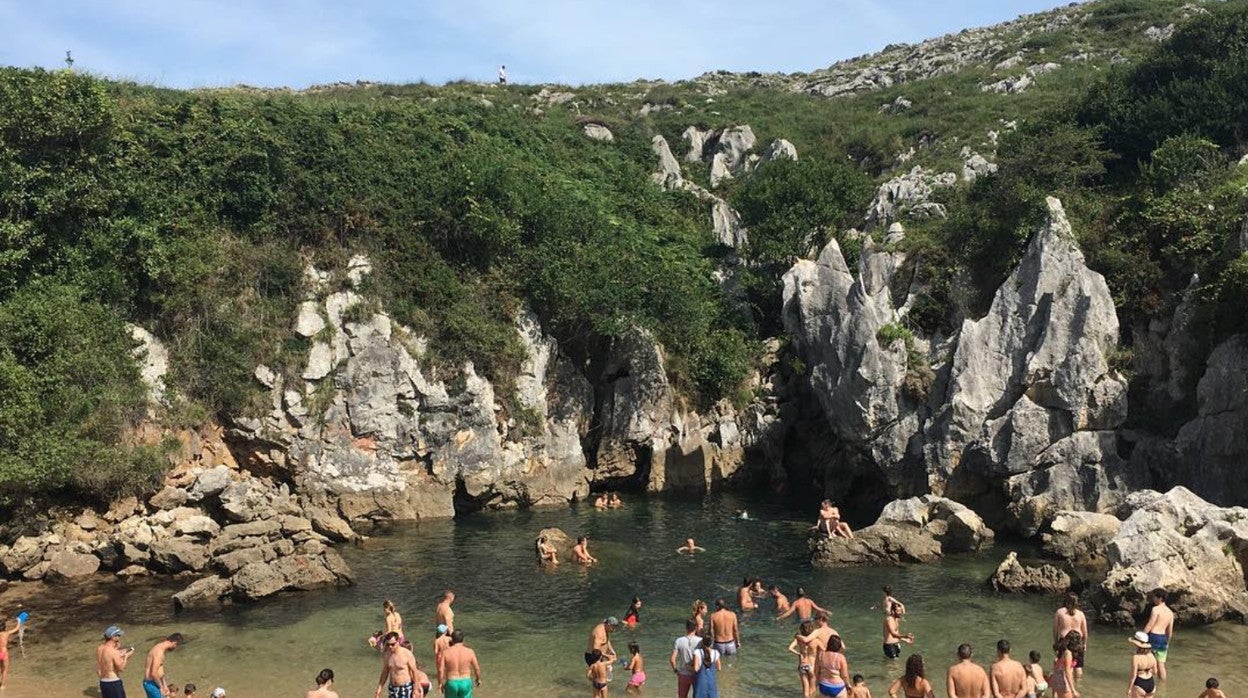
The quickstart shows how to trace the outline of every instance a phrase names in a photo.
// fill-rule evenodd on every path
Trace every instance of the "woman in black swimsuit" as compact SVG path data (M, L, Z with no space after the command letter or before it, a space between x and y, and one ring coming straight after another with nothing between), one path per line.
M1151 698L1156 690L1156 681L1157 661L1152 652L1152 646L1146 633L1138 632L1128 640L1136 649L1132 659L1132 667L1128 695L1132 698Z

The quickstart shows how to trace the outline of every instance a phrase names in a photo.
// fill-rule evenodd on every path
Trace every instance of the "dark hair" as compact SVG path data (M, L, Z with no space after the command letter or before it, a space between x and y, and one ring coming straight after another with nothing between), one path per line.
M892 589L891 585L884 585L882 588L883 593L887 595L891 595L892 593Z
M754 581L749 577L743 577L742 587L748 587L752 585L752 581Z
M451 634L451 644L461 644L464 640L464 632L460 629L455 629Z
M823 611L817 611L814 617L816 621L822 621L826 623L828 622L829 618L828 614Z
M578 537L577 542L579 543L583 543L587 540L586 536L582 535Z
M713 641L710 635L707 635L702 637L701 650L703 657L703 665L706 666L712 662L712 651Z
M633 654L640 654L640 649L639 644L635 642L630 642L627 646L630 653Z
M589 656L594 663L598 662L602 659L603 655L602 650L595 648L589 652Z
M634 606L641 603L641 601L640 597L634 596L632 599L631 605Z
M838 652L842 651L844 645L842 639L837 635L833 635L828 638L827 645L828 650L834 652Z
M184 641L184 636L180 633L176 632L167 636L166 640L178 644L182 644Z
M190 695L196 692L197 688L194 683L186 683L183 690L184 695Z
M917 688L918 681L925 678L925 669L922 655L918 654L913 654L907 659L904 678L905 683L913 688Z
M1029 659L1031 663L1036 663L1040 662L1042 657L1040 652L1036 650L1031 650L1029 653Z
M900 615L901 605L894 601L895 602L890 603L889 614L892 615Z
M1164 603L1167 599L1167 592L1163 588L1159 587L1154 589L1150 592L1150 596L1154 599L1160 600Z
M799 625L798 632L800 635L807 636L813 632L814 628L810 621L804 621Z
M972 656L972 646L968 643L963 643L957 647L957 656L962 660L970 659Z
M1009 654L1011 647L1009 641L1005 639L1000 639L996 646L998 653L1005 654Z
M696 621L691 618L686 620L686 633L692 633L697 629L697 625Z
M863 675L859 674L854 674L851 681L855 684L860 684L865 682Z
M1064 638L1066 648L1073 652L1078 651L1082 646L1083 642L1083 638L1080 632L1076 630L1070 630Z
M1078 595L1072 591L1068 591L1065 595L1064 602L1067 607L1073 608L1077 606L1078 602Z
M715 607L718 609L725 609L725 600L721 597L715 599Z
M1207 689L1215 689L1219 688L1219 682L1217 678L1212 678L1212 677L1207 680L1205 685Z
M325 668L320 671L315 680L315 682L318 686L322 686L334 679L334 672L329 668Z
M396 644L399 639L399 633L391 631L387 633L381 638L381 642L383 645L388 644L392 640L396 641Z
M795 596L798 598L802 598L806 596L806 593L803 587L798 587L795 592Z
M779 593L780 591L778 585L774 584L773 583L770 587L770 591L773 591Z

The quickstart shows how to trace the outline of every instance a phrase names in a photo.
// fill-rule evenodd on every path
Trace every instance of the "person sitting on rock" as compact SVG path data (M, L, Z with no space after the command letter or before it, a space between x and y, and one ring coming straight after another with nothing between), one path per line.
M830 500L826 499L821 502L819 517L815 525L811 529L827 534L827 538L839 537L851 539L855 536L848 524L842 521L839 509Z
M543 536L538 538L537 543L537 551L539 559L539 564L548 564L557 565L559 562L557 554L557 548L548 542L547 537Z

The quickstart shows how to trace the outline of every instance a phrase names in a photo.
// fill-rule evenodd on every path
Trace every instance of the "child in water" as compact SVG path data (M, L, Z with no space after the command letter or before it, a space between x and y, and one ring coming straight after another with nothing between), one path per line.
M1218 678L1210 678L1206 681L1205 690L1197 698L1225 698L1225 694L1220 690Z
M640 619L639 614L642 603L641 598L634 596L629 608L623 616L623 623L630 628L636 627Z
M184 698L194 698L195 693L197 689L194 683L187 683L184 688Z
M594 698L607 698L609 677L608 671L610 662L609 658L598 649L594 649L590 654L594 662L587 668L587 678L592 682Z
M627 668L630 673L630 678L625 690L627 695L635 695L639 694L646 681L646 675L644 671L644 661L637 643L632 642L628 644L628 649L630 653Z
M1027 674L1030 680L1029 683L1034 683L1034 691L1033 698L1043 695L1048 689L1048 687L1043 668L1040 663L1042 658L1041 652L1035 650L1029 651L1029 663L1026 668Z
M852 685L849 689L849 694L848 698L872 698L869 688L865 682L865 678L860 674L855 674L852 679Z

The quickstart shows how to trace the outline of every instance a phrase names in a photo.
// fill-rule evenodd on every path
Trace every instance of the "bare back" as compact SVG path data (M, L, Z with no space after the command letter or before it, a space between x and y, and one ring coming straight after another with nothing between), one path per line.
M337 693L326 687L321 687L307 692L304 698L339 698Z
M814 608L815 604L812 600L806 597L802 597L793 601L791 605L795 611L799 619L804 621L813 619L815 611Z
M714 642L724 643L735 640L738 634L738 620L735 613L727 609L721 609L711 614L710 618L712 637Z
M442 655L442 660L444 673L443 680L449 680L471 678L474 672L479 673L475 652L462 644L456 644L448 648Z
M1165 604L1158 604L1153 606L1148 622L1145 627L1144 632L1153 634L1171 636L1173 632L1174 614L1172 610Z
M951 667L948 672L947 687L949 698L985 698L990 695L988 677L984 669L968 659Z
M749 587L743 585L738 592L738 604L742 610L752 610L756 608L756 605L754 601Z
M1054 619L1054 641L1066 636L1071 630L1078 631L1086 638L1086 615L1080 610L1076 609L1072 612L1064 607L1056 611Z
M1024 693L1027 676L1026 670L1020 662L1010 658L1004 658L991 666L992 695L996 698L1014 698Z

